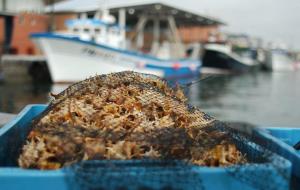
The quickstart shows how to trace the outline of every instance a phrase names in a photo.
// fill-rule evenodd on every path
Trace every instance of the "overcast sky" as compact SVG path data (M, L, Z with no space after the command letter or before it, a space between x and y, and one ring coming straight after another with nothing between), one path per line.
M183 7L219 18L226 22L229 25L222 29L226 31L249 34L254 36L261 37L266 41L270 41L283 42L294 48L300 49L300 0L171 0L175 3Z

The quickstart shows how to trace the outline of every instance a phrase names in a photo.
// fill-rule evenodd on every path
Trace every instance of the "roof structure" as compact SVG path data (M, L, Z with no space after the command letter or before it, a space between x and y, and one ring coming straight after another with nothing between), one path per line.
M171 15L175 18L176 24L181 25L224 25L225 23L218 19L196 13L196 12L177 7L176 4L169 1L168 2L161 0L142 0L118 1L88 0L83 1L81 0L66 0L46 7L45 11L48 12L62 13L67 12L92 12L96 11L100 9L109 9L112 14L117 14L118 10L122 8L126 9L128 13L127 15L127 19L133 21L143 14L151 15L162 18L166 16Z
M5 11L0 11L0 16L3 17L11 17L16 15L16 13Z

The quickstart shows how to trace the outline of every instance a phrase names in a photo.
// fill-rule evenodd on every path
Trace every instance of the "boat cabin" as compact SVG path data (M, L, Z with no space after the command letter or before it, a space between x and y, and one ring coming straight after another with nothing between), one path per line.
M95 14L95 18L88 18L86 13L81 14L79 19L72 19L66 21L66 25L68 29L68 34L78 37L82 40L87 41L91 41L98 44L105 44L117 48L124 48L126 40L125 37L125 28L115 23L115 18L109 14L105 11L103 11L102 16L97 16L100 14Z

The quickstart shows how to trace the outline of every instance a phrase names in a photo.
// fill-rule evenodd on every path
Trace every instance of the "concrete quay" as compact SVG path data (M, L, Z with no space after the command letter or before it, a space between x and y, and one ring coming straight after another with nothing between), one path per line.
M15 114L3 113L0 112L0 128L10 121L16 117L16 115Z

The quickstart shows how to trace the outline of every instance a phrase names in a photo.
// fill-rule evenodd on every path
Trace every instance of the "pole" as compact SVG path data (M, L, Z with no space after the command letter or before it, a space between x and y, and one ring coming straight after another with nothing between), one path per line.
M51 9L50 24L49 31L51 32L55 30L55 14L54 16L55 12L55 0L50 0L51 5Z
M122 48L125 48L126 42L126 11L123 7L122 9L119 9L119 15L118 22L119 20L119 25L121 28L121 30L120 30L123 42L122 44Z
M144 16L143 15L140 19L140 22L138 23L137 32L136 45L138 49L142 48L144 40L144 28L147 21L147 18Z
M2 10L5 11L7 10L7 4L6 0L3 0L2 3Z
M151 54L153 55L157 55L157 53L159 48L160 30L160 19L158 17L154 17L156 18L153 18L153 40L151 48Z
M175 46L177 50L176 53L177 51L177 57L180 58L178 57L182 57L184 56L184 52L180 36L177 29L175 20L173 16L168 16L168 22L170 29L171 32L174 37L175 42Z

